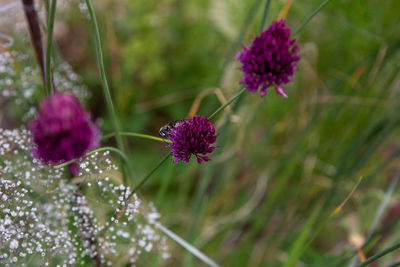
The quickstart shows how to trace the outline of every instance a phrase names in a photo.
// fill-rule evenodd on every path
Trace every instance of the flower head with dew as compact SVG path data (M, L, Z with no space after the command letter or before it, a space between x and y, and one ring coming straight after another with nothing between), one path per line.
M240 83L244 84L250 92L256 92L261 86L260 96L264 97L266 93L266 89L271 86L275 86L276 92L286 98L287 96L280 86L289 82L295 70L295 64L299 59L297 53L298 47L295 43L295 39L290 39L290 28L286 27L284 20L273 22L269 28L263 32L253 40L249 48L243 46L243 50L237 55L237 59L243 64L240 68L244 73L243 78Z
M40 105L39 110L34 120L30 122L29 126L32 136L34 146L32 155L46 163L55 164L84 156L87 151L98 146L100 134L95 124L90 120L90 116L84 111L76 98L70 94L55 94L44 100Z
M188 162L192 155L196 156L198 163L211 160L206 155L214 151L216 147L211 145L216 141L215 129L212 123L207 120L208 119L197 115L190 119L182 120L180 122L176 123L168 138L173 142L170 145L172 155L174 156L176 162L181 161Z

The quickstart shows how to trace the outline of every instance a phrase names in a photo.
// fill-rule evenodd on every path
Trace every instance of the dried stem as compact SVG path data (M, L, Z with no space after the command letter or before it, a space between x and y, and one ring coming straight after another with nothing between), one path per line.
M50 86L47 86L46 79L46 74L47 72L49 77L48 79L51 80L51 84L54 92L56 92L56 90L53 78L50 73L50 69L46 72L45 61L45 57L41 31L39 21L38 15L35 8L34 4L34 0L22 0L24 10L29 27L31 39L40 68L41 71L45 94L50 95L51 91L52 93ZM51 33L53 29L51 25ZM51 43L49 47L51 50ZM53 14L54 15L55 7ZM54 16L53 20L54 23ZM52 37L51 40L52 42Z
M44 62L45 62L43 45L42 40L42 36L37 13L34 6L34 1L32 0L22 0L23 5L26 18L28 22L30 32L31 40L33 44L35 50L36 56L40 66L43 82L44 85L45 83L45 66Z

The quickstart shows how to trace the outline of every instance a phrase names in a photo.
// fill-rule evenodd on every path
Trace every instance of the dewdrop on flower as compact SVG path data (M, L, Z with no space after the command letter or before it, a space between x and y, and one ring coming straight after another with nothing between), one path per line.
M47 98L41 103L37 114L34 120L29 123L29 129L32 134L32 138L34 147L32 153L34 157L41 160L46 163L52 164L56 164L84 156L87 151L97 147L99 143L99 132L95 124L90 120L90 116L84 111L76 98L70 94L56 94Z
M266 93L266 89L271 86L275 86L276 92L283 97L288 98L280 86L290 82L295 70L295 64L299 59L297 52L298 47L295 43L296 39L290 39L290 28L286 27L283 19L279 21L274 21L268 29L263 32L253 40L249 48L243 46L242 52L237 55L237 59L243 64L240 68L244 73L243 78L240 83L245 85L248 91L253 92L257 92L260 86L260 96L264 97Z
M196 156L199 165L202 161L208 161L211 159L206 155L213 152L216 147L211 145L216 141L215 129L212 123L207 120L207 118L198 115L190 119L182 120L176 124L167 138L173 142L170 144L171 152L176 162L181 161L188 162L192 155Z

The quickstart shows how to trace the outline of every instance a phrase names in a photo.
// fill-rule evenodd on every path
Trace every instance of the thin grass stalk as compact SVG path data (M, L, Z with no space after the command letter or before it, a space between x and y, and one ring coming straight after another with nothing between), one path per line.
M371 239L376 230L376 229L384 214L386 210L390 200L393 194L394 190L398 183L400 178L400 167L398 167L394 178L391 182L383 200L378 208L371 227L367 236L367 240L363 245L362 247L368 243ZM350 264L349 265L350 267L355 266L356 262L357 262L358 258L357 256L354 256Z
M388 267L393 267L400 266L400 261L399 261L397 262L396 262L387 266Z
M377 210L372 226L367 236L368 240L373 234L374 233L386 210L390 200L400 179L400 167L397 167L395 175L390 184L386 192L385 196L378 209Z
M95 39L95 43L97 60L99 73L100 75L103 92L106 101L108 112L113 124L113 127L116 133L116 140L118 148L122 151L124 151L123 142L120 132L120 127L112 100L105 71L104 63L101 45L100 34L98 25L94 9L92 4L90 0L86 0L87 5L90 18L92 22L93 31Z
M310 216L307 220L301 232L293 244L289 253L288 258L282 266L287 267L294 266L297 260L301 255L301 254L304 250L307 239L314 229L313 229L321 211L322 205L318 205L316 206L315 206L313 211ZM329 222L332 219L333 215L332 213L327 219L321 226L319 229L322 230Z
M316 15L318 14L321 9L327 5L330 1L331 0L326 0L320 4L306 19L304 19L302 23L293 31L292 35L296 35L298 33L303 29L305 25L307 25L310 20Z
M270 6L271 0L266 0L266 3L264 8L262 17L259 29L260 34L264 29L267 19Z
M390 247L385 249L384 250L369 258L363 262L358 265L357 266L357 267L361 267L366 266L371 263L384 256L390 253L395 250L400 248L400 242L397 243Z
M53 0L51 4L48 16L47 37L46 51L45 66L45 72L46 86L45 86L47 93L47 95L51 95L55 90L56 89L52 87L51 66L51 59L53 40L53 33L55 16L56 10L57 0Z
M155 226L172 239L193 255L203 262L209 266L214 267L218 267L219 265L212 260L199 250L191 245L180 237L159 223L156 223Z

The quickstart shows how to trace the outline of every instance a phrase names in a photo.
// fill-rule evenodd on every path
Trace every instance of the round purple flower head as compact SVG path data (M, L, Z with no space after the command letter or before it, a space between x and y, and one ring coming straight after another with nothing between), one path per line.
M90 116L84 111L76 98L70 94L63 94L57 93L47 98L41 102L38 112L34 120L29 123L29 130L31 130L34 147L32 153L34 157L39 159L46 163L52 164L56 164L81 157L89 150L98 146L100 134L94 123L90 121Z
M196 157L199 164L203 161L208 161L211 159L205 155L214 151L216 147L211 145L216 141L215 129L212 123L207 120L208 119L197 115L190 119L182 120L176 123L174 127L171 131L168 137L172 142L170 145L172 155L175 157L175 162L181 161L188 162L192 154Z
M295 70L295 62L299 60L297 53L298 48L295 44L295 39L290 40L290 28L286 27L283 18L282 20L273 22L270 27L254 39L251 44L250 49L244 46L242 52L237 55L237 59L243 64L240 68L244 73L243 78L240 83L245 84L248 90L255 93L261 85L260 96L264 97L266 93L266 89L271 86L275 86L277 93L287 98L287 96L279 85L285 84L291 81L291 77Z

